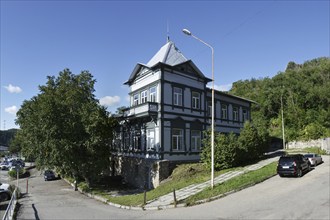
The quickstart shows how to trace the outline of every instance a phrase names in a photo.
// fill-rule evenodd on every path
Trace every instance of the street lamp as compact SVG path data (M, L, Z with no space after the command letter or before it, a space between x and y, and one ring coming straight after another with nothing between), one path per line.
M282 121L281 119L282 125L282 137L283 145L283 149L286 149L285 141L285 137L284 122L284 115L283 106L282 95L282 91L281 94L281 98L280 96L281 106L281 117Z
M188 30L186 29L182 29L183 33L187 35L192 37L201 42L211 49L212 53L212 95L211 118L212 116L211 121L211 187L213 190L214 182L214 50L212 46L195 36Z

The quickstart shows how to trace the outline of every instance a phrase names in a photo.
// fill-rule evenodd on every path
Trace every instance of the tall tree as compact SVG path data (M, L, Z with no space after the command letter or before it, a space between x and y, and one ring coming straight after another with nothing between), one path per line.
M297 64L291 61L288 64L285 72L280 72L272 78L253 79L249 80L235 82L229 93L248 98L255 101L259 104L252 106L253 121L261 122L268 127L270 135L281 138L281 127L278 122L281 122L281 97L282 95L285 127L285 134L288 141L292 140L307 139L315 139L323 137L328 137L330 133L330 59L326 57L319 58L307 61L302 64Z
M87 71L83 71L78 75L72 74L69 69L65 69L64 71L60 72L58 77L53 76L49 76L46 85L39 86L40 93L39 94L24 102L17 114L17 124L19 124L21 129L18 134L21 144L24 156L35 158L36 163L39 168L55 168L62 173L72 176L76 178L80 177L85 179L88 184L109 165L110 146L112 142L112 129L115 122L108 114L104 107L100 106L94 95L94 87L95 81L92 75Z

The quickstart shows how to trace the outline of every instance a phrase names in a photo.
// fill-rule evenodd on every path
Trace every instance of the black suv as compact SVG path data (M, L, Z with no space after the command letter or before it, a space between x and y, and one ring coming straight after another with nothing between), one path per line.
M286 176L293 176L300 177L306 172L310 171L310 164L309 160L304 157L303 155L299 154L295 154L293 155L289 155L281 156L279 160L277 168L277 172L281 177Z

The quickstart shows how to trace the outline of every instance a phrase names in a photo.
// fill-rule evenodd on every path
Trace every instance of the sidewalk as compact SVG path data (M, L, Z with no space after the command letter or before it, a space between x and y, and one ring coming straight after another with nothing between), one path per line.
M243 174L247 172L259 169L273 162L278 160L278 157L274 157L258 162L257 164L249 165L243 168L242 170L232 171L220 175L214 179L214 185L216 185L224 182L232 178ZM177 201L179 201L187 198L200 192L210 186L210 181L209 181L198 184L194 184L178 190L176 192L176 197ZM159 209L165 208L169 206L174 203L173 194L174 193L170 193L151 201L148 201L145 207L145 209L151 209L155 207Z

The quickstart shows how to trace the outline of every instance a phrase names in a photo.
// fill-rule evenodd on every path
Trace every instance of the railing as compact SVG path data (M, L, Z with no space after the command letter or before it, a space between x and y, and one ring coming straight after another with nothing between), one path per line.
M143 114L149 114L151 112L157 112L158 110L158 103L151 102L147 102L139 105L130 107L127 111L125 111L124 115L127 116L133 116Z
M10 201L8 204L6 211L2 219L3 220L11 220L13 219L14 211L16 206L17 200L17 188L16 188L13 193Z

